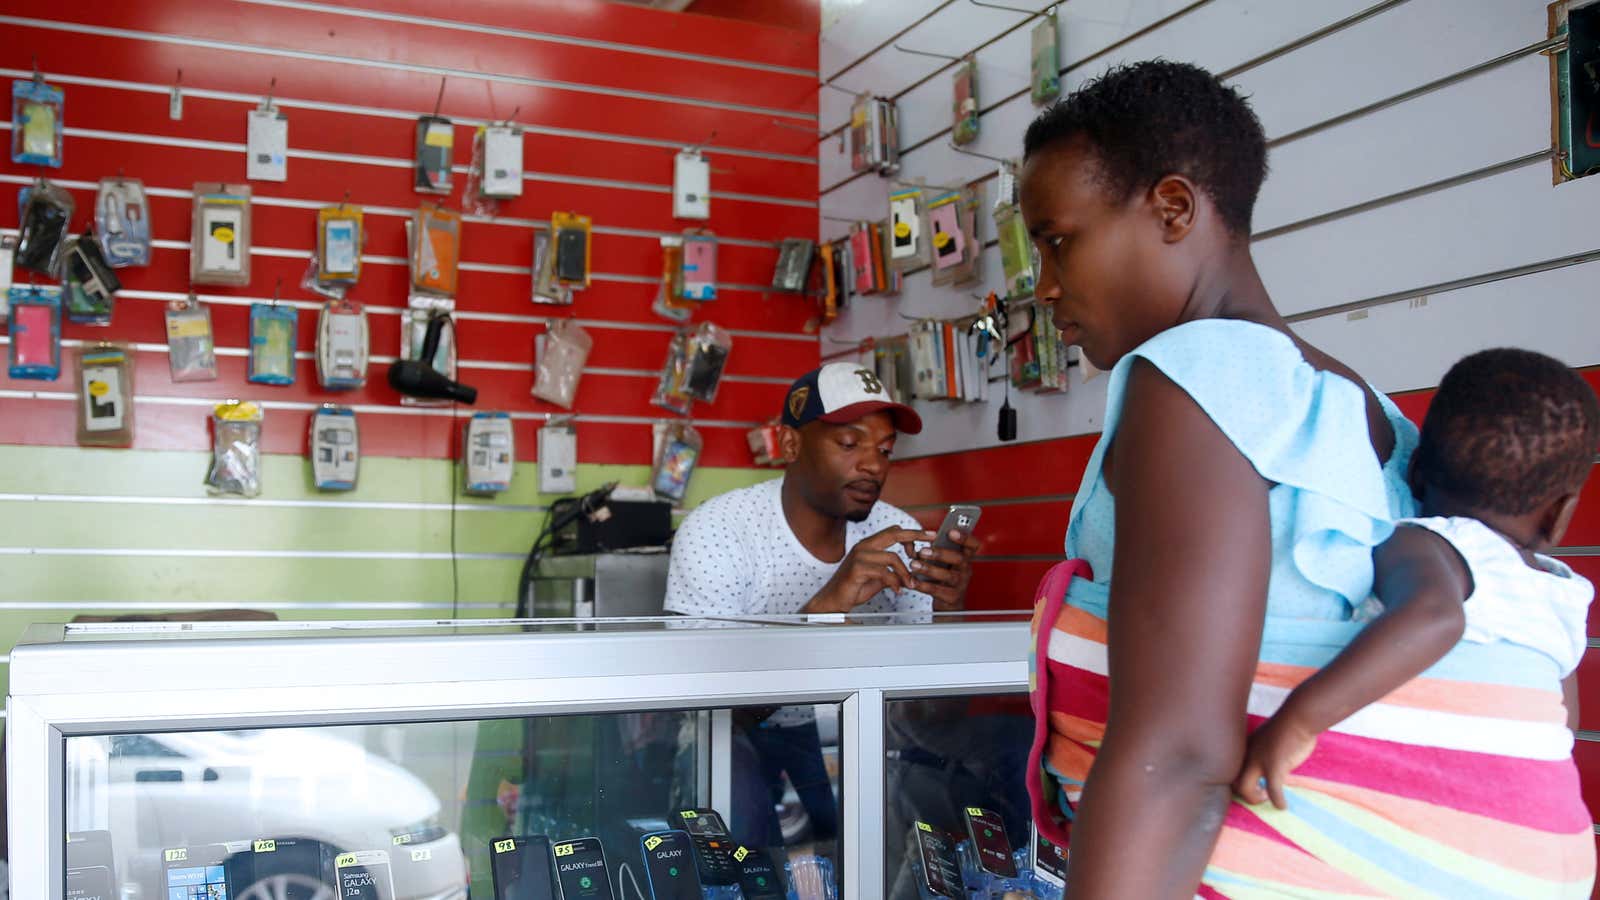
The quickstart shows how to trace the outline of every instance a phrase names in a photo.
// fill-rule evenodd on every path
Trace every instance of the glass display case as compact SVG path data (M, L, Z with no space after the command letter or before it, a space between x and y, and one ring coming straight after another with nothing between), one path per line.
M945 835L973 896L1030 895L1025 857L1009 882L999 856L1028 844L1027 802L1021 781L1033 724L1025 701L1027 624L1016 616L958 614L912 623L889 617L838 618L509 620L420 623L148 623L34 626L12 653L6 743L13 896L100 900L558 900L915 898L935 896L940 861L923 835Z

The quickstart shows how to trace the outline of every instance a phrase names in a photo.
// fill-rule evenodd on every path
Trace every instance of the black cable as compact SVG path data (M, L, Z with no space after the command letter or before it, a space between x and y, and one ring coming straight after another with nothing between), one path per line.
M464 452L464 443L458 445L461 430L456 422L458 405L456 400L452 399L449 419L451 455L451 463L449 469L450 493L450 549L452 584L452 619L459 618L460 587L459 578L459 556L457 546L457 530L459 483L457 467L461 453Z

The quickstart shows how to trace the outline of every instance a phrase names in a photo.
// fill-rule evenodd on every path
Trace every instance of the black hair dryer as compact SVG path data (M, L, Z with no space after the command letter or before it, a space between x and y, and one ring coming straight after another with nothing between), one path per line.
M431 362L436 355L445 325L453 324L447 315L436 315L429 321L419 359L397 361L388 368L388 381L392 388L405 395L418 398L455 400L470 405L475 404L478 392L475 388L452 380L434 368Z

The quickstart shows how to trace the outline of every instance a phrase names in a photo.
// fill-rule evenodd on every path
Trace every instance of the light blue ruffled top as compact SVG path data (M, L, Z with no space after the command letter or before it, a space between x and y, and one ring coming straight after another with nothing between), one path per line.
M1262 652L1276 661L1319 665L1359 630L1351 615L1371 592L1373 581L1372 549L1391 535L1394 519L1414 515L1417 508L1404 479L1418 431L1384 395L1378 395L1395 435L1394 452L1381 466L1370 442L1365 390L1339 374L1313 369L1287 335L1263 325L1235 320L1208 319L1183 324L1157 335L1119 361L1110 373L1105 426L1075 498L1066 539L1066 555L1085 559L1093 566L1094 581L1073 580L1066 602L1103 618L1106 614L1114 546L1114 499L1102 476L1102 459L1119 423L1127 379L1135 359L1144 358L1187 393L1272 486L1269 493L1272 550L1265 642L1281 645ZM1282 645L1303 643L1321 649L1306 656ZM1182 465L1183 447L1173 447L1173 465Z

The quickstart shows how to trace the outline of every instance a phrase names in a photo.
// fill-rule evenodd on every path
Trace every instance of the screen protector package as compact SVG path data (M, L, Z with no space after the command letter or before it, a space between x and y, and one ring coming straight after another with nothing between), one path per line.
M322 387L328 390L354 390L366 384L369 349L368 324L365 308L358 302L347 300L336 300L325 303L319 314L316 353L318 379Z
M148 265L150 261L151 243L148 203L142 182L137 179L121 178L100 179L96 196L95 215L95 234L106 262L113 268Z
M218 374L215 355L214 338L209 308L192 294L186 299L169 303L165 312L165 320L171 377L175 383L217 380Z
M361 250L364 243L362 208L341 204L319 210L317 228L317 281L326 284L353 284L359 279L361 268Z
M451 119L438 116L422 116L416 122L415 173L414 187L416 191L425 193L450 194L453 184L452 166L454 129Z
M256 497L261 491L260 466L260 442L263 414L259 405L249 401L229 400L215 406L212 417L213 439L213 460L206 482L211 494Z
M411 225L412 250L411 257L412 283L415 289L454 297L457 289L461 228L461 215L434 205L427 205L416 210Z
M539 335L536 341L535 381L531 392L533 396L565 409L571 409L583 370L593 345L592 338L574 321L563 319L550 322L546 334Z
M657 386L652 396L651 403L661 408L684 415L688 414L692 407L693 398L687 394L686 389L689 367L691 331L681 330L674 334L669 344Z
M732 338L723 328L707 321L699 326L689 344L689 357L683 392L695 399L710 403L715 401L732 343Z
M703 440L698 431L686 422L672 422L663 425L651 478L651 487L657 497L678 502L683 500L703 448Z
M14 286L9 290L9 376L14 379L54 381L59 377L61 364L61 337L62 296L60 287Z
M533 264L532 268L533 284L531 299L533 303L545 305L571 305L573 301L572 289L560 283L557 278L553 233L548 230L535 230L533 237Z
M295 357L298 315L295 307L261 303L251 305L250 320L250 345L248 382L282 386L294 384L296 374Z
M251 215L251 190L249 186L214 183L197 183L194 188L191 245L191 283L244 286L250 279Z
M717 241L715 235L701 229L684 232L682 240L682 273L681 296L686 299L698 301L716 300L716 267Z
M71 239L65 245L62 256L67 320L77 324L109 325L113 315L114 292L121 289L120 281L101 255L100 247L91 234L81 238Z
M70 193L45 179L40 179L19 191L19 232L15 256L15 265L53 278L58 275L63 245L68 237L68 228L76 205Z
M1031 100L1036 105L1047 104L1059 96L1061 87L1058 43L1059 23L1056 11L1053 7L1043 14L1031 32Z
M63 114L64 100L63 92L48 85L36 74L33 79L13 81L11 160L15 163L49 166L59 168L62 164L64 140Z
M133 366L127 348L115 345L101 344L79 350L77 364L78 398L77 443L87 446L127 447L133 443Z
M551 226L554 236L556 255L555 259L556 275L561 284L576 289L588 287L590 282L590 257L592 246L591 237L592 223L590 217L567 212L552 213Z
M953 112L952 141L958 145L965 145L977 139L979 132L979 107L977 91L977 67L975 56L970 54L957 63L953 78Z

